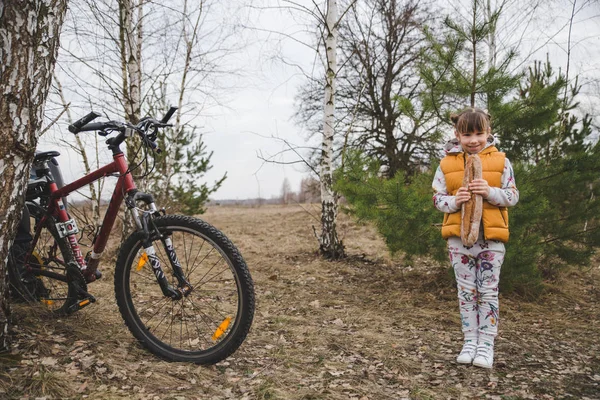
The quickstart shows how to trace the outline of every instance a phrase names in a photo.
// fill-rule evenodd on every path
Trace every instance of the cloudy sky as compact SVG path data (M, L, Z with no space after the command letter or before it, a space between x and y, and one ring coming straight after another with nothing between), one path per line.
M213 151L212 169L205 178L210 183L219 178L226 172L228 177L222 186L212 197L216 199L242 199L259 197L268 198L280 195L283 180L287 178L293 190L298 190L301 178L308 175L306 167L301 164L288 165L264 162L261 157L270 157L279 162L288 162L298 160L289 151L284 141L300 146L319 145L318 141L306 143L306 136L292 120L294 110L294 97L299 86L305 82L298 68L272 60L274 54L282 55L290 63L299 65L306 71L310 71L314 63L314 51L298 41L310 41L301 24L307 21L306 17L292 18L290 13L276 10L254 10L252 16L246 23L268 30L293 35L296 40L289 40L280 35L263 31L246 32L250 37L250 45L236 57L242 77L224 96L221 105L206 110L206 117L201 124L204 141L209 151ZM584 98L584 105L592 111L600 110L596 102L600 89L593 81L600 76L600 5L596 2L577 0L576 5L577 14L571 32L571 55L570 76L577 72L581 74L586 85L584 91L593 96ZM525 40L523 45L537 50L535 59L544 59L547 52L554 65L565 68L568 36L568 22L573 3L568 0L558 0L552 10L546 10L531 31L531 40ZM61 164L70 165L64 173L67 180L76 179L81 173L76 156L62 149ZM52 139L43 139L40 144L41 149L57 148Z
M228 174L228 179L214 197L220 199L276 196L280 193L283 179L288 177L293 190L297 190L301 177L308 173L303 165L280 165L265 163L258 158L257 154L273 155L285 150L288 146L272 137L280 137L302 146L307 145L304 135L291 119L294 110L294 98L297 89L304 81L295 68L286 67L281 64L277 67L266 62L261 55L254 57L250 54L248 59L253 61L249 65L261 82L258 86L240 90L231 104L232 109L224 114L222 119L214 120L213 130L205 136L206 144L215 151L214 169L209 176L221 176L225 170ZM600 6L579 0L575 5L577 11L571 33L571 57L570 74L579 73L584 76L583 82L590 78L600 77ZM556 8L548 11L535 22L541 29L532 34L533 39L524 41L522 46L537 49L535 58L545 60L546 52L557 67L566 68L569 18L572 10L572 3L566 0L557 3ZM314 57L311 50L291 41L284 41L285 56L309 70ZM266 25L278 21L272 28L287 32L298 32L301 26L289 16L284 13L275 21L270 13L262 18ZM583 90L596 95L600 94L600 88L586 84ZM289 152L286 157L276 158L280 161L290 161L294 159ZM589 109L598 105L590 102Z

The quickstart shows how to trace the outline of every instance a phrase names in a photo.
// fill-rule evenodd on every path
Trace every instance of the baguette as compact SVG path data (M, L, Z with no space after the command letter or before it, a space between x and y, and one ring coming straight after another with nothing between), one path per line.
M461 240L463 244L468 247L473 246L478 239L483 207L483 200L482 195L472 194L470 200L462 204L461 211ZM476 179L482 179L482 166L480 157L476 154L467 156L463 181L463 187L468 187L469 183Z

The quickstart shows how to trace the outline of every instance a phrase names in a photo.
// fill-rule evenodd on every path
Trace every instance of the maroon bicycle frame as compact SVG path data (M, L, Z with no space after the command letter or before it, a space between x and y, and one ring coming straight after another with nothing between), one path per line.
M74 191L83 187L104 177L114 174L118 174L118 179L107 210L103 219L100 231L95 238L93 244L93 257L89 259L87 264L82 254L75 234L68 235L68 240L77 261L88 281L92 281L101 255L105 248L111 231L124 198L131 191L137 189L128 168L127 161L122 153L113 154L113 162L86 175L81 178L66 185L59 189L54 181L49 185L51 194L50 204L48 210L49 214L54 216L59 222L65 222L70 220L62 200L62 198L67 196Z

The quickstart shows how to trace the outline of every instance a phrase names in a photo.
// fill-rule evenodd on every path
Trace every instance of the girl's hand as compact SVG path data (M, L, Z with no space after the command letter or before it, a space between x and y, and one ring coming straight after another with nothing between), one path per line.
M490 187L486 180L484 179L474 179L469 185L469 189L472 193L480 195L485 199L487 199L490 193Z
M460 187L456 193L455 195L455 199L456 205L457 207L470 200L471 196L471 193L468 188L464 187Z

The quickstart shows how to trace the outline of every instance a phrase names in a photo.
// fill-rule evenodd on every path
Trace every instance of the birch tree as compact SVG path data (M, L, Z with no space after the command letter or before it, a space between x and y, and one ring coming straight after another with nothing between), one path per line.
M67 6L67 0L51 0L43 2L32 0L25 1L5 0L0 4L0 92L2 97L0 103L0 169L4 189L0 195L0 348L5 349L8 344L7 340L8 318L10 311L7 299L8 294L5 269L8 252L21 216L26 185L44 114L44 105L51 82L59 44L59 36Z
M273 9L283 12L289 12L296 21L304 17L310 22L303 21L304 27L291 33L285 32L285 28L280 31L265 29L268 33L305 46L316 52L311 71L297 61L291 61L279 51L275 58L285 64L293 66L312 82L320 86L317 92L321 97L320 103L316 108L315 115L319 114L321 122L320 127L321 141L318 151L313 154L318 159L315 163L306 160L300 153L301 149L286 143L289 148L300 160L289 162L278 162L269 157L262 159L268 162L285 164L304 163L320 178L321 207L320 232L313 226L314 232L318 242L320 255L328 259L338 259L345 256L344 246L337 233L338 195L333 188L333 172L335 167L334 160L333 143L336 136L336 78L339 71L337 60L337 49L338 29L340 18L338 14L338 4L336 0L329 0L321 2L313 1L309 7L306 2L292 0L272 1L268 0L255 7L263 11ZM314 38L316 33L316 45L300 35L305 34ZM356 0L350 0L342 14L342 18ZM259 31L266 31L262 28L253 28ZM323 79L315 79L315 75Z
M122 89L125 115L125 120L135 125L139 122L141 111L142 60L141 49L143 37L143 10L144 0L118 0L119 12L119 39L121 62ZM136 151L139 145L139 139L135 136L126 142L126 152L129 165L135 165L138 161ZM133 223L127 210L123 210L122 240L123 242L133 229Z
M333 145L335 130L335 106L337 63L336 55L337 51L338 23L338 15L337 0L328 0L326 9L325 24L323 33L326 55L326 72L325 77L323 127L322 153L320 164L321 198L322 207L321 214L321 233L319 237L320 251L326 258L337 259L345 256L344 247L337 234L338 195L333 191L333 173L332 169Z
M426 40L422 32L423 24L432 18L429 3L410 0L361 0L354 3L340 23L339 64L343 65L338 74L337 111L337 123L344 136L334 144L334 152L344 160L347 150L357 149L378 160L386 167L388 176L394 176L399 170L412 174L418 168L419 160L434 154L438 133L431 121L436 116L419 100L424 87L418 73L418 63ZM300 107L295 116L298 121L312 133L320 131L322 123L318 106L322 101L322 86L317 78L303 88L298 97Z

